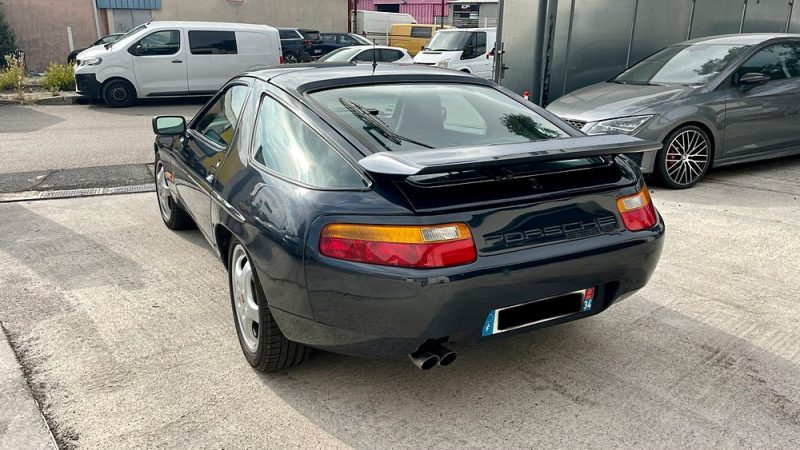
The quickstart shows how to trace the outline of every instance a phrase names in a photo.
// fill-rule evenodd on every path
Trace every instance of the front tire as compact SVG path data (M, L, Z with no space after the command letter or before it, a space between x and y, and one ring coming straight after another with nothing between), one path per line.
M132 84L124 80L117 79L109 82L104 85L102 91L102 97L107 106L115 108L132 106L136 101L137 97L135 89Z
M167 173L162 162L157 155L155 163L155 175L156 191L160 214L164 223L169 229L176 230L186 229L191 227L195 224L188 213L180 206L172 195L167 179Z
M706 131L696 126L690 125L681 127L670 133L664 141L664 145L657 155L655 167L655 175L661 184L672 189L685 189L693 187L705 176L711 164L713 152L711 141Z
M229 288L235 325L241 348L246 359L251 366L260 372L274 372L283 370L299 364L306 360L310 354L310 347L291 341L284 336L271 313L264 293L249 255L242 244L232 237L228 254Z

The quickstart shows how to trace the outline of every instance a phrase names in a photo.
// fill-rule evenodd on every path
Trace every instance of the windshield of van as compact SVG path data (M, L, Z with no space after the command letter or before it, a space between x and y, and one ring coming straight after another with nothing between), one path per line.
M319 60L321 62L345 62L347 61L358 53L363 49L360 47L343 47L332 52L326 55Z
M435 34L428 45L424 50L439 51L459 51L463 50L472 33L471 31L440 31Z
M310 97L349 126L362 141L378 150L392 151L520 143L570 137L567 133L545 119L537 113L495 89L482 85L449 83L445 84L383 84L337 88L311 93Z
M147 26L147 24L143 24L136 27L135 27L126 33L124 34L114 41L107 44L106 43L107 48L111 48L112 47L114 43L121 42L130 37L136 34L140 31L145 29Z
M741 45L703 44L681 45L668 47L648 57L630 68L611 81L621 84L652 85L703 85L709 82L729 65L731 61L740 55L748 46Z

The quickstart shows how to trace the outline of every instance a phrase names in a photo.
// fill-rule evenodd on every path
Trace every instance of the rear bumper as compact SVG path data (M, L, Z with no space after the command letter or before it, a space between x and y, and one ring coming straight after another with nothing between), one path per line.
M446 338L457 346L524 332L582 318L602 312L615 302L632 294L645 285L656 268L663 247L664 225L662 220L654 229L644 232L603 236L601 245L593 238L563 244L540 247L534 252L510 252L499 259L493 256L462 267L429 271L368 266L337 261L306 261L308 292L315 320L297 316L272 307L279 326L289 339L334 352L376 358L391 358L413 352L428 339ZM596 286L598 290L590 310L500 334L484 337L481 332L490 310L563 294ZM531 261L531 255L543 255Z
M75 74L76 90L78 94L94 99L100 99L101 95L102 85L97 79L95 74L92 73L88 74Z

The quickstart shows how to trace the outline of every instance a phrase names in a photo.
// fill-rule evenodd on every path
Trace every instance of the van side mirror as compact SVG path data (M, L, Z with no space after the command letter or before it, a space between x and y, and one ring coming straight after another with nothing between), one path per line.
M175 136L184 134L186 130L185 118L182 116L155 116L152 120L152 126L155 134L161 136Z
M739 77L738 84L743 87L748 88L765 84L766 83L771 80L770 76L760 73L756 73L746 73Z

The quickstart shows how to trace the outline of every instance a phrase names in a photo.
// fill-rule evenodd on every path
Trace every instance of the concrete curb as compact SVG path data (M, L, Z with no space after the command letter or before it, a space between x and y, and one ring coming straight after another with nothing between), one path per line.
M78 104L85 98L74 92L68 92L66 93L62 93L57 96L53 96L34 98L30 102L24 104L47 105L69 105ZM9 97L0 97L0 105L20 105L21 103Z
M38 99L33 102L37 105L71 105L76 104L78 99L82 98L73 93L71 94L64 94L57 96L47 97Z
M3 406L0 411L0 448L58 449L56 441L41 412L40 407L34 398L25 379L23 372L7 339L4 330L0 329L0 399Z

